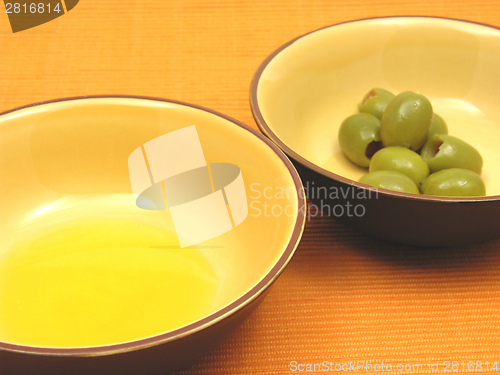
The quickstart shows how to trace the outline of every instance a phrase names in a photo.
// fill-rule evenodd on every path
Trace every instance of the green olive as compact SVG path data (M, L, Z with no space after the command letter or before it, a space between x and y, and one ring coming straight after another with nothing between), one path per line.
M400 192L416 194L419 194L419 190L417 186L412 179L405 175L401 173L396 171L391 171L379 170L377 171L368 173L363 176L359 179L359 182L362 183L379 188Z
M384 148L376 152L373 156L370 163L369 169L370 173L379 170L387 170L396 171L404 174L409 177L418 185L429 175L429 169L427 164L421 156L415 152L406 148L393 146Z
M430 175L428 178L424 180L421 186L422 194L437 196L486 196L486 191L485 184L479 175L472 171L465 169L453 168L439 171Z
M421 95L413 92L408 91L397 95L388 105L381 119L381 137L384 147L391 146L400 146L409 148L416 151L426 142L431 124L433 111L432 106L428 99Z
M382 145L380 141L380 121L374 115L363 113L358 113L347 118L343 121L339 130L339 143L342 150L349 159L356 164L363 167L368 167L370 163L370 159L374 153L380 149Z
M433 135L438 134L448 134L448 130L447 125L443 118L435 113L433 113L430 130L429 129L428 139L432 137Z
M421 155L428 165L431 173L450 168L461 168L470 170L480 175L482 170L483 161L481 156L475 148L467 143L453 136L444 134L436 134L426 142L421 151Z
M374 88L367 93L363 98L362 102L358 106L359 112L372 114L378 118L381 119L384 112L388 104L395 96L395 95L388 91L383 89L378 88Z

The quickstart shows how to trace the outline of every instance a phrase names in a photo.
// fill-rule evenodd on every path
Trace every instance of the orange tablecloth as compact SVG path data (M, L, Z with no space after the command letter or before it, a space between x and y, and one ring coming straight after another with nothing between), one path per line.
M309 222L296 255L256 313L222 346L180 374L276 374L299 373L299 364L328 362L343 365L359 361L371 363L373 371L359 371L366 373L382 373L380 365L392 364L392 373L430 373L429 364L439 363L438 373L453 372L462 373L462 360L479 370L479 360L485 373L487 360L490 373L500 373L500 242L469 248L436 250L405 247L380 242L356 233L331 219L318 218ZM268 0L216 1L188 0L150 1L82 0L70 13L39 27L13 34L3 9L0 15L0 111L47 99L94 94L125 94L163 97L198 104L227 114L255 128L248 101L248 90L253 73L268 54L290 39L323 26L354 19L393 15L432 15L470 20L500 26L500 2L494 1L351 1L274 1ZM497 360L498 371L491 370Z

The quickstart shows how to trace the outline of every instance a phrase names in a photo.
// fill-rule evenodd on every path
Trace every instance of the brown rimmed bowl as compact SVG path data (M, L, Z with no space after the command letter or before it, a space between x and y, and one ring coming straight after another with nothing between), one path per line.
M500 128L500 72L500 30L494 27L460 20L428 17L388 17L354 21L331 26L301 36L287 43L267 57L256 72L251 86L250 101L254 117L261 130L291 158L302 178L307 196L314 204L308 216L330 215L363 232L382 239L410 245L438 247L459 246L492 240L500 237L500 175L498 171ZM357 106L364 94L376 86L394 92L417 91L429 98L435 111L446 120L450 134L463 139L477 148L484 158L483 178L488 196L469 198L435 197L398 193L385 190L373 191L369 186L356 182L367 170L352 165L341 152L337 137L342 120L357 112Z
M291 260L301 237L305 220L300 178L286 156L268 139L240 122L214 111L175 101L141 97L102 96L64 99L36 104L2 113L0 117L0 171L2 175L0 209L0 288L0 369L1 374L164 374L184 367L214 348L249 316L262 300L270 287ZM142 249L137 259L175 249L177 259L193 248L180 249L174 234L167 243L162 241L162 233L176 233L168 211L146 211L136 207L129 178L128 159L132 152L150 140L172 131L196 124L206 162L233 163L240 168L250 209L245 220L232 230L196 246L196 262L210 268L210 281L219 283L198 314L179 304L180 314L190 314L190 320L177 327L161 326L170 319L159 302L163 290L183 286L168 284L168 267L163 272L161 262L151 261L151 273L161 271L154 285L142 285L133 267L121 273L107 274L120 267L122 258L110 259L99 273L86 263L71 264L63 259L70 259L74 244L82 251L80 239L94 233L86 233L59 248L58 253L49 257L41 254L37 244L49 241L45 236L52 231L52 226L65 225L81 218L98 218L105 229L115 218L136 220L110 242L119 241L116 246L124 246L121 236L133 242L140 241ZM100 305L85 305L89 295L70 299L63 307L74 314L69 317L57 309L50 310L51 303L41 306L47 314L63 314L47 326L29 295L36 290L57 305L71 293L79 293L80 286L72 284L74 273L84 277L87 271L94 275L89 281L98 289L100 279L106 286L102 302L121 297L117 290L132 304L116 313L113 303L99 310ZM18 303L29 308L19 309L19 322L6 313L12 288L21 288ZM99 330L88 320L89 326L82 327L80 321L96 311L109 315L107 323ZM130 235L141 222L154 226L155 237L161 241ZM152 319L149 312L155 312L157 333L146 331L142 338L139 326L147 319ZM121 334L128 326L137 328L131 339L122 341L104 333L116 331ZM58 323L69 319L74 324L73 333L61 334ZM264 203L286 214L265 215L258 212ZM12 263L20 249L34 256L23 263ZM287 190L287 196L268 196L264 202L261 192ZM30 268L21 279L17 275L21 265ZM191 295L180 295L187 306L193 303ZM67 270L65 279L57 279L58 268ZM123 284L135 290L134 298L127 298L128 290ZM108 241L100 231L98 237L88 241ZM151 298L151 288L155 288L158 298ZM57 257L57 268L51 261ZM54 290L41 290L49 285ZM103 198L95 205L95 197ZM129 279L139 281L129 285Z

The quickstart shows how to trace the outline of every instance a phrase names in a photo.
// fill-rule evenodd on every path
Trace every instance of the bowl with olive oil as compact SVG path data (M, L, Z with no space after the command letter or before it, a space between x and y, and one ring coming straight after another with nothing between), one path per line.
M381 239L414 246L445 247L463 246L498 239L500 235L500 224L496 218L500 209L500 175L498 169L499 150L496 141L500 136L500 111L496 103L500 97L500 75L497 68L500 51L500 30L495 27L465 21L433 17L383 17L346 22L317 30L290 41L268 56L257 70L251 86L250 100L254 117L260 129L290 157L301 176L307 196L315 205L315 211L342 221L360 231Z
M0 215L0 360L3 374L58 373L87 374L150 374L163 373L181 368L216 346L253 311L264 297L266 291L290 261L301 237L304 221L301 182L293 166L277 147L257 132L229 117L197 106L163 99L107 96L65 99L23 107L0 115L0 169L3 179L1 186ZM176 142L161 148L154 140L165 139L181 131L195 133L197 150L189 153ZM155 185L166 207L156 209L135 190L134 179L143 173L145 191ZM221 185L218 181L218 169L227 165L238 174L238 185L227 180ZM184 194L192 187L199 193L203 184L207 196L191 196L183 202L175 202L175 187ZM262 197L256 193L265 188L288 191L286 195ZM154 180L158 161L163 164L171 179ZM288 214L265 215L259 208L266 203ZM182 174L171 172L181 162L193 169ZM203 175L203 183L193 178L195 169ZM200 168L194 161L202 160Z

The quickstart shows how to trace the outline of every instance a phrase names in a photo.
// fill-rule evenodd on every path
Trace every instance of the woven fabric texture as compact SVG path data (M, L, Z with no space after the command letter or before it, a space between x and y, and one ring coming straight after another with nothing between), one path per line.
M467 248L427 249L388 244L359 234L330 218L317 217L308 222L297 253L257 311L222 345L177 375L242 374L280 374L299 373L299 365L329 363L330 369L347 369L347 364L362 361L373 366L359 373L388 373L386 364L391 364L393 373L416 373L473 372L467 366L472 362L477 373L479 361L483 372L498 373L492 368L496 360L500 368L500 241ZM369 17L397 15L424 15L457 18L500 26L500 2L484 0L361 1L249 0L234 1L178 0L174 1L100 0L82 0L69 14L36 28L13 34L3 9L0 19L0 111L36 102L70 96L106 94L141 95L173 99L201 105L229 115L255 128L248 100L250 82L255 71L267 55L292 38L331 24ZM405 366L403 371L395 371L398 364Z

